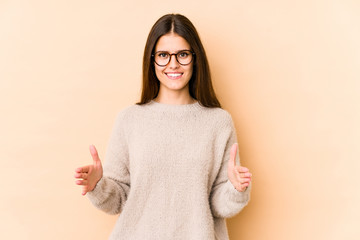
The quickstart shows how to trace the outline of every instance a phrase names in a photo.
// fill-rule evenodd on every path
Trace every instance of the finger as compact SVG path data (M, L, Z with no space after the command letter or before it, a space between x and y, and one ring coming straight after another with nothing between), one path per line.
M236 142L235 144L233 144L231 148L230 155L229 165L232 166L236 166L236 160L237 148L238 146Z
M235 188L239 191L242 192L245 190L247 186L245 185L247 184L237 183Z
M87 187L85 185L82 190L82 194L81 192L82 195L86 195L87 191Z
M82 195L86 195L87 193L88 191L89 193L88 187L86 186L84 186L82 191Z
M90 145L89 150L90 148L90 152L92 156L94 163L94 165L98 165L100 163L100 159L98 155L98 153L94 145Z
M242 178L240 181L242 184L248 183L252 180L249 178Z
M244 172L246 173L239 173L240 177L243 178L251 178L252 176L253 175L249 172Z
M88 181L86 180L77 180L75 183L78 185L87 185Z
M245 191L246 189L249 185L249 183L242 183L244 184L239 184L237 190L239 190L241 192Z
M80 168L75 169L75 172L78 173L85 173L89 172L89 167L91 166L87 165L89 166L78 167Z
M249 169L245 167L240 166L236 166L236 170L240 173L245 173L249 172Z
M237 177L236 175L237 182L240 183L251 182L251 177L244 177L246 178L241 177L238 175Z
M80 178L86 180L88 176L88 174L86 173L77 173L73 176L76 178Z

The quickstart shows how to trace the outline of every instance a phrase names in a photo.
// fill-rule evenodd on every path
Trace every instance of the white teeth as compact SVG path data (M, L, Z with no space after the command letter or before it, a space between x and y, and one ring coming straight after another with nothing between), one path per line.
M175 74L171 73L166 74L171 77L178 77L182 75L183 74L177 73Z

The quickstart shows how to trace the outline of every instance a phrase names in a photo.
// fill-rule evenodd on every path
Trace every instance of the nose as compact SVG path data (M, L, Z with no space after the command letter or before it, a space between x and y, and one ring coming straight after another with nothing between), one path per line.
M175 69L179 67L179 64L176 59L176 55L171 55L170 57L170 61L168 66L173 69Z

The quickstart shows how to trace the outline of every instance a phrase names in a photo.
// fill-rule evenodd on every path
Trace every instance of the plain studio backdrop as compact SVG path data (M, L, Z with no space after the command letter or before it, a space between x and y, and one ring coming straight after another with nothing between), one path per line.
M241 162L253 172L253 189L249 205L237 216L227 221L231 240L247 240L360 239L359 175L360 165L360 72L360 2L356 0L265 0L197 1L191 0L175 1L96 1L0 0L0 122L1 166L0 239L95 239L107 239L118 216L110 216L94 208L75 183L73 176L76 167L93 163L87 146L94 143L103 159L116 114L125 107L138 101L140 96L142 55L149 29L159 17L167 13L181 13L188 17L197 28L207 51L216 91L224 108L232 114L237 129Z

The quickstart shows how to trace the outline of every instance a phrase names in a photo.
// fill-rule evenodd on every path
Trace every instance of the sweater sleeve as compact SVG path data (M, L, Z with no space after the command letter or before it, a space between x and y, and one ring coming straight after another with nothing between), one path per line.
M103 211L110 214L117 214L121 212L125 204L130 188L130 177L128 159L128 150L125 132L124 131L124 114L122 111L117 117L111 134L106 153L103 168L103 176L97 184L93 191L88 193L88 197L94 206Z
M232 183L228 179L227 166L228 168L228 162L230 158L230 151L233 144L237 142L236 131L233 123L229 115L230 120L228 122L226 131L227 135L225 149L223 149L223 153L221 162L221 166L217 176L211 190L210 198L210 202L212 213L214 217L224 218L228 218L233 216L240 212L247 204L250 198L251 183L248 187L244 192L240 192L233 187ZM237 153L236 159L237 165L241 164Z

